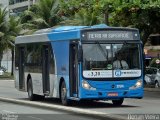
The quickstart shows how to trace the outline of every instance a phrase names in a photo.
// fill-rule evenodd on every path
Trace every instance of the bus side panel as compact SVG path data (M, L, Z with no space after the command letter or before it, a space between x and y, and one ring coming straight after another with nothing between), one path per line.
M18 91L19 89L19 70L15 69L15 74L14 72L15 78L15 87Z
M43 95L43 89L42 78L42 74L40 73L30 73L32 78L33 92L34 94Z
M60 80L63 79L65 81L67 89L69 88L69 79L68 81L69 75L69 41L63 41L61 42L52 42L52 48L54 52L55 62L55 76L56 77L52 78L54 87L53 88L53 97L59 97L59 92ZM61 43L63 42L63 44Z
M52 91L50 95L50 96L55 98L59 98L59 84L60 80L57 75L52 75L51 78L52 83L53 81L52 85L54 86L51 86Z
M58 94L59 96L58 91L59 89L58 86L59 81L58 83L59 80L57 78L57 67L56 63L55 54L53 46L52 47L53 42L51 42L49 46L50 48L50 57L49 72L49 76L50 88L50 92L49 96L52 97L58 98L59 97Z
M69 42L67 41L63 41L63 43L61 42L56 42L52 43L52 47L54 50L55 57L57 70L57 75L69 75Z

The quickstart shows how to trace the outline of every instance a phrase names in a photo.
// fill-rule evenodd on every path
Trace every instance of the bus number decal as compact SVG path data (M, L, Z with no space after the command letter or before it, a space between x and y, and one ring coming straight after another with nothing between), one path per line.
M92 71L86 70L84 71L83 72L83 76L87 78L107 78L112 77L112 71L110 70L102 70L104 71L100 70L96 70Z

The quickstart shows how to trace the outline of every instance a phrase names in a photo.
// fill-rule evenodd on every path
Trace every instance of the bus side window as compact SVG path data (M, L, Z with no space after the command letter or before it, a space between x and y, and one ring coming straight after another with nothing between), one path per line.
M31 52L29 52L27 56L27 61L25 62L29 63L33 63L32 62L33 53Z

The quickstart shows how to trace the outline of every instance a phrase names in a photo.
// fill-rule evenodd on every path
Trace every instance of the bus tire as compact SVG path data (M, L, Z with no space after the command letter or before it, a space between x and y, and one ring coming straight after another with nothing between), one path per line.
M124 100L123 97L122 99L116 100L112 100L113 105L116 106L121 106Z
M60 97L62 104L66 106L69 105L70 105L70 100L67 99L67 91L65 82L64 81L61 83L60 92Z
M33 88L31 79L30 78L27 84L27 87L28 97L30 101L32 101L36 100L36 96L37 97L34 93L33 95Z

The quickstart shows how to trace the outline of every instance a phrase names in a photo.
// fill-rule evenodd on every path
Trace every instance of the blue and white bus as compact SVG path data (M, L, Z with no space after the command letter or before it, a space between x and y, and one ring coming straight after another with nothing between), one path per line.
M67 105L73 100L112 100L114 105L122 105L124 98L143 98L143 81L144 77L143 68L143 47L138 30L133 28L113 27L109 27L105 25L101 24L102 25L88 26L66 26L55 28L51 28L38 31L31 35L21 36L17 37L15 42L16 46L15 67L15 76L16 78L15 85L18 90L28 92L28 96L30 100L35 100L41 97L48 96L48 97L61 98L62 104ZM123 58L122 63L117 63L120 67L116 68L114 62L117 57L118 54ZM125 63L125 68L121 65Z

